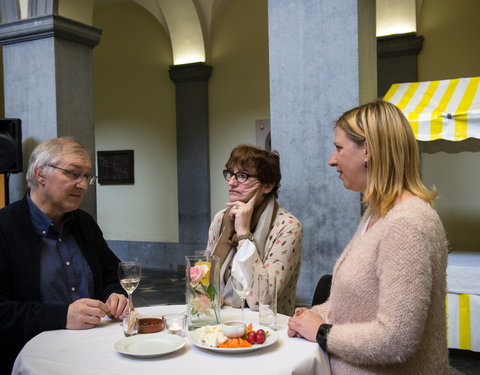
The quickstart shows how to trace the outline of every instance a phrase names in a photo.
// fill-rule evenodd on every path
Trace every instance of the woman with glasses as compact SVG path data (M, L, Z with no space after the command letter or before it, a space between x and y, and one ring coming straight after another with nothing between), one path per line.
M362 193L366 210L352 239L335 265L329 300L310 309L297 308L288 325L290 336L299 336L319 344L329 355L332 375L392 374L448 374L448 360L445 305L446 285L447 242L442 224L432 205L436 192L425 187L420 178L418 148L411 125L399 109L390 103L381 100L360 106L344 113L336 123L333 152L328 164L336 169L345 188Z
M285 314L292 314L295 306L296 284L299 276L303 234L300 222L291 214L279 206L276 200L281 178L279 156L277 152L271 152L249 145L240 145L233 149L223 172L227 185L229 196L227 207L216 214L210 226L207 251L221 258L221 273L222 295L224 303L236 307L240 306L230 281L232 263L237 251L249 249L251 256L253 283L252 291L245 300L251 309L258 310L258 298L257 294L259 278L265 283L264 287L272 287L272 279L276 277L277 291L277 312Z

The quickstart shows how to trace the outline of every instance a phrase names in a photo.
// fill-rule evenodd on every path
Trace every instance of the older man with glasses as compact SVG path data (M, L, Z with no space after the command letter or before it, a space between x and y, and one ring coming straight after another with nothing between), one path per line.
M0 345L3 349L0 353L0 374L10 373L15 357L27 341L42 331L58 329L88 329L96 326L105 315L116 319L122 318L127 311L128 301L118 281L117 268L119 260L108 247L98 226L91 216L79 208L89 185L95 183L95 177L92 173L92 164L87 150L72 138L55 138L36 146L31 155L26 177L29 189L24 198L0 210Z

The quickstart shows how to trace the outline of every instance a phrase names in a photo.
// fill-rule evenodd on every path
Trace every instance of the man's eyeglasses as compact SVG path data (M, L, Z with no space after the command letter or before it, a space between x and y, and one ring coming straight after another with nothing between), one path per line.
M68 177L71 181L76 181L76 183L81 183L85 178L89 185L93 185L94 184L96 180L96 176L88 174L83 174L73 171L67 170L57 166L50 164L48 164L48 166L62 171L64 175Z
M242 172L233 173L232 171L228 170L223 170L223 175L226 181L230 181L231 177L235 177L238 182L241 183L245 183L250 177L254 178L258 178L258 176Z

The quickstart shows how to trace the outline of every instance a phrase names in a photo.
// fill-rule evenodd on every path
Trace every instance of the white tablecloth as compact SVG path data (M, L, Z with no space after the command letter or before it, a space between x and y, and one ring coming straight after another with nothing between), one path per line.
M453 252L448 255L447 278L447 289L448 293L469 294L473 294L480 295L480 253Z
M330 375L328 358L318 345L299 338L288 338L286 328L288 317L279 314L278 322L283 328L278 330L279 338L275 344L266 348L240 354L224 354L198 348L186 338L187 345L179 351L154 358L137 358L120 354L114 348L114 344L125 336L119 323L105 320L98 327L88 330L59 330L44 332L31 339L22 350L16 360L12 374L17 375L81 375L96 374L100 375L156 374L180 374L211 375L215 374L242 375L251 373L279 375L306 374ZM171 306L160 305L137 309L142 317L160 317L165 313L185 312L185 305ZM222 320L240 319L240 312L236 309L222 310ZM246 321L258 324L258 313L245 309Z

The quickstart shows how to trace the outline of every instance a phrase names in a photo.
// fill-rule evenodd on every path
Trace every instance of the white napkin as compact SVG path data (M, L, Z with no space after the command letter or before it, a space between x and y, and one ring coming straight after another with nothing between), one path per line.
M232 263L231 276L240 281L245 289L251 288L253 284L254 264L254 256L256 249L254 244L250 241L246 240L241 248L237 252L234 258Z

